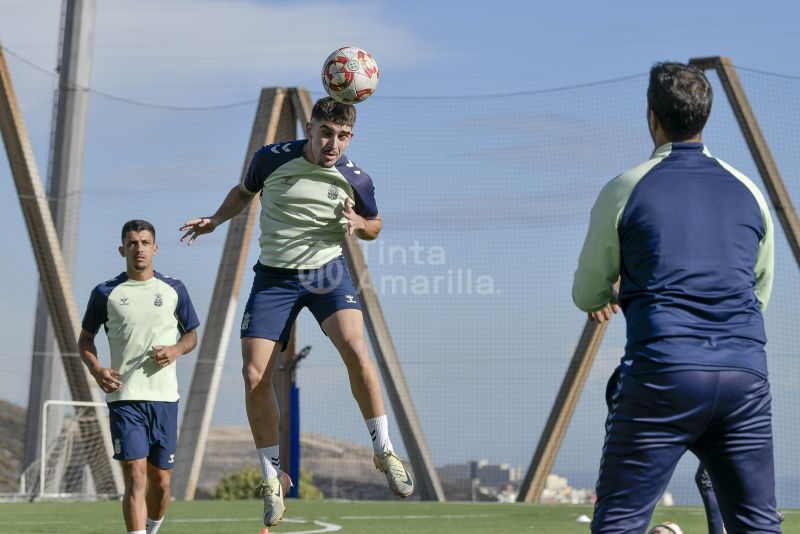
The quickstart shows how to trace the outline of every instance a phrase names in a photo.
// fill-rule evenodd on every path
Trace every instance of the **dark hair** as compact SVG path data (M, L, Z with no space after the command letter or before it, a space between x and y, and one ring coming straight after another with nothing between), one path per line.
M329 97L324 97L316 102L312 109L311 118L342 125L353 126L356 120L356 110L354 105L341 103Z
M681 141L692 137L700 133L705 125L710 113L713 95L711 86L702 70L693 66L675 62L655 63L651 69L647 95L649 108L655 115L668 138L672 141Z
M125 242L125 238L127 233L131 231L138 232L146 230L150 232L153 237L154 242L155 241L156 233L154 228L152 224L144 220L135 219L127 222L123 225L121 234L121 238L123 245Z

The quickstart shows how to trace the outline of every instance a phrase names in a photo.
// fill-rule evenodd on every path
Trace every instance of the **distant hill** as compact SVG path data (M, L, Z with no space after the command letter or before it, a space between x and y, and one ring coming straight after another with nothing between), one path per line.
M379 500L396 498L389 491L383 474L376 470L372 463L373 449L326 436L304 433L301 437L301 455L303 467L313 475L315 485L322 491L326 498L365 499ZM245 468L258 466L257 455L249 429L245 427L217 427L210 430L197 490L197 498L208 498L213 492L223 475Z
M327 436L304 433L301 437L301 451L302 465L313 475L315 484L327 498L362 499L378 500L395 498L388 490L383 474L376 470L372 463L372 449ZM247 467L258 467L257 455L248 427L217 427L210 430L197 489L197 499L209 498L223 476ZM18 491L18 482L22 470L21 461L23 452L26 417L26 410L20 406L0 400L0 493L10 493Z

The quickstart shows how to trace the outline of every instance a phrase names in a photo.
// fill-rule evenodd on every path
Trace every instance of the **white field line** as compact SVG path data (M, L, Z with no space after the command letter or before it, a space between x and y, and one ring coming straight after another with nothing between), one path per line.
M485 518L498 517L498 514L470 514L466 515L462 514L463 515L396 515L352 516L341 516L340 519L347 520L419 520L442 519L464 519Z
M286 534L319 534L338 531L342 529L341 525L314 520L307 520L292 518L286 518L282 520L283 523L304 524L310 523L321 528L310 530L292 531ZM186 524L207 523L229 523L260 522L261 518L194 518L192 519L169 519L166 523L182 523ZM3 525L31 526L35 525L39 526L58 525L64 524L62 521L4 521Z
M313 530L293 531L286 534L318 534L338 531L342 529L341 525L314 520L309 520L293 518L284 518L281 523L305 524L310 523L321 528ZM192 519L175 519L168 522L174 523L208 523L245 522L256 521L256 519L228 518L194 518Z

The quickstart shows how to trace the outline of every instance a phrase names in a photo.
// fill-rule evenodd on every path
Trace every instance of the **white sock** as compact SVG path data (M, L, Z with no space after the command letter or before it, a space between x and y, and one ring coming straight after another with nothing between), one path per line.
M158 531L164 519L164 517L158 520L154 520L148 517L146 521L146 534L157 534Z
M146 534L148 533L144 530L138 530L136 531L128 531L128 533L126 534Z
M394 451L388 435L388 420L386 414L378 417L371 419L365 421L372 440L373 449L376 455L380 455L384 454L388 451Z
M257 449L262 469L262 476L265 480L270 478L274 478L278 477L278 472L280 468L280 464L279 445L276 445Z

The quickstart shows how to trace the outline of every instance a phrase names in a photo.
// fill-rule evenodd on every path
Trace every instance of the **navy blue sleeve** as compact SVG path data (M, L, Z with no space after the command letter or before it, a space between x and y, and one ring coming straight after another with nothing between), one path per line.
M108 294L103 290L100 284L91 293L82 322L82 328L94 334L98 332L100 327L108 320L107 308L108 298Z
M372 179L368 174L358 167L344 155L336 165L337 169L346 179L353 189L355 204L353 208L356 213L367 219L375 219L379 214L375 198L375 190Z
M262 171L266 160L269 156L263 152L265 147L256 152L253 156L243 180L243 184L246 189L255 194L261 190L268 175Z
M174 314L178 322L178 327L181 335L194 330L198 328L200 324L187 290L184 285L180 280L155 272L155 276L162 281L170 286L177 293L178 299Z
M178 303L176 307L175 314L179 324L179 329L182 335L197 329L200 323L187 290L181 281L177 281L177 284L173 285L178 295Z
M258 150L253 156L249 165L248 169L243 178L243 184L246 189L252 193L257 193L261 191L267 178L280 167L286 163L298 157L302 157L302 148L306 140L289 142L283 142L265 146Z

